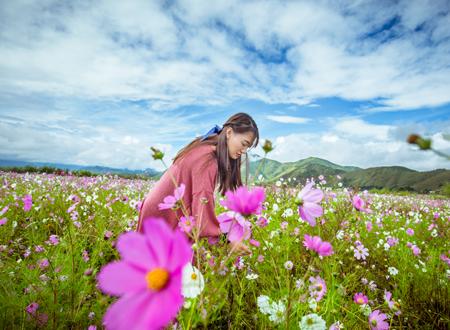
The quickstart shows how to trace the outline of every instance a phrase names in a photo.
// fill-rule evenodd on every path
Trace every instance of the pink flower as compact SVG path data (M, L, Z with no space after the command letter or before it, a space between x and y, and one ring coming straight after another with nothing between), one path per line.
M320 203L323 197L323 192L319 189L313 189L312 187L314 183L311 182L306 185L299 193L296 200L299 205L298 210L299 214L303 220L307 221L311 226L316 226L316 221L315 219L323 214L323 208L317 203Z
M195 218L192 216L187 216L189 217L182 216L180 219L179 225L180 229L186 233L190 233L192 229L195 224Z
M365 260L368 255L369 255L368 250L368 249L363 246L365 245L360 244L355 247L357 248L354 248L354 257L359 260Z
M49 262L47 258L43 258L45 259L41 259L38 264L40 268L40 269L44 269L48 267L49 266Z
M183 197L185 189L185 185L181 184L179 187L175 188L173 196L169 195L164 198L163 203L158 204L159 210L171 209L175 208L178 201Z
M399 305L396 301L392 300L391 301L392 293L386 290L384 290L384 299L388 306L391 310L395 311L395 315L400 315L401 313L400 308L399 310Z
M54 245L58 245L59 243L59 237L56 235L50 235L48 242L48 244Z
M367 213L371 213L371 211L370 209L365 207L365 203L363 199L357 195L354 195L352 201L353 206L359 211Z
M248 216L252 214L256 214L257 215L261 214L262 208L262 204L265 199L265 195L264 188L260 187L255 187L251 190L248 190L245 186L241 186L236 189L236 191L227 191L225 195L226 199L221 202L221 204L230 210L237 212L244 216Z
M31 210L32 204L32 196L28 194L22 198L22 200L24 204L23 210L27 212Z
M368 297L362 293L361 292L354 294L354 302L360 305L367 304L368 302Z
M113 233L114 232L107 230L109 231L106 231L104 235L104 239L107 240L112 237Z
M245 240L250 238L251 234L251 223L248 221L239 213L229 211L221 214L217 217L221 231L224 233L228 233L228 240L231 242Z
M268 224L268 222L266 218L261 216L261 218L260 216L256 222L256 225L261 228L263 228L267 226Z
M316 252L321 256L328 256L334 254L333 249L330 243L322 241L320 237L316 236L312 237L306 234L305 233L303 243L305 247L309 250L312 250Z
M389 325L386 321L385 323L386 317L386 315L382 313L378 310L374 310L369 316L368 319L371 330L385 330L389 329Z
M372 222L368 221L366 223L366 228L369 233L371 231L373 227Z
M312 283L309 287L310 296L316 300L316 301L320 301L323 297L327 291L326 283L325 282L320 276L315 276L317 277L310 277L309 280Z
M259 247L260 246L260 242L256 240L252 239L250 239L249 242L250 244L256 247Z
M6 225L7 219L8 218L2 218L4 219L0 219L0 226L3 226L5 223Z
M98 277L98 283L101 290L110 295L120 296L120 299L111 305L104 316L104 325L110 329L129 329L131 323L135 329L157 329L162 328L175 318L183 303L182 288L182 269L192 258L192 250L185 235L180 231L172 231L163 219L157 218L144 219L144 234L132 231L120 235L117 244L117 248L122 258L120 261L112 262L103 267Z
M411 249L412 249L413 254L416 256L420 254L421 252L420 248L418 246L414 245L413 245Z
M410 228L409 227L406 231L406 234L410 236L414 235L414 230Z
M4 215L8 210L9 208L10 207L6 206L0 211L0 216Z
M34 315L39 307L39 305L35 302L33 302L26 307L26 312L32 315Z

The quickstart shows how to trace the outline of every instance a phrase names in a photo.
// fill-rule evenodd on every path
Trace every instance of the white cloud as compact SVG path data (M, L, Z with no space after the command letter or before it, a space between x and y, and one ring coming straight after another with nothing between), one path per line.
M417 170L432 170L438 168L450 168L449 161L436 155L430 151L421 151L406 142L406 135L402 127L370 124L359 119L344 119L338 121L334 124L330 124L329 130L325 133L301 133L275 137L275 149L268 157L283 162L291 162L313 156L325 159L340 165L355 166L366 168L378 166L403 166ZM418 130L418 133L432 138L434 147L439 150L450 154L450 141L444 140L442 131L426 135L426 131Z
M278 122L281 123L286 123L299 124L307 122L311 120L309 118L297 117L292 116L274 115L270 115L266 116L266 118L272 121Z
M317 98L335 96L353 100L378 99L383 107L371 110L407 109L441 105L450 102L450 70L448 66L450 51L448 2L405 1L386 6L377 2L293 2L223 1L207 3L203 1L181 1L163 6L151 1L104 2L68 4L42 1L33 3L16 1L5 3L0 14L1 91L27 93L113 99L146 99L154 102L153 109L167 109L190 104L226 104L243 98L260 100L267 103L286 103L305 104ZM383 25L392 20L398 21L391 31L382 30Z

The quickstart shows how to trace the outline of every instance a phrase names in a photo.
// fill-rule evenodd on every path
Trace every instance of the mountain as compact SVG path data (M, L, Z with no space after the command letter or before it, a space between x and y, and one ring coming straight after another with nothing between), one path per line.
M132 170L125 168L114 168L99 166L86 166L70 164L53 163L41 162L33 162L10 160L4 160L0 159L0 168L23 167L31 166L32 167L41 168L46 167L55 168L63 170L76 171L86 171L97 174L104 174L108 173L112 174L129 175L142 175L150 177L157 177L161 175L161 172L151 168L149 168L142 170Z
M374 167L365 169L353 166L341 166L323 159L314 157L310 157L305 159L294 162L289 162L283 163L268 159L255 161L250 163L250 172L253 177L258 169L257 175L263 174L267 182L274 182L282 178L285 180L291 179L292 184L303 182L308 178L323 175L327 181L338 181L336 176L339 175L344 186L355 187L362 189L381 189L386 188L392 190L404 190L420 192L438 191L446 184L450 184L450 170L444 169L422 172L399 166L392 166Z
M266 179L270 181L275 181L281 178L285 179L290 178L301 178L316 177L320 175L329 176L334 175L341 175L351 171L360 170L360 168L351 166L341 166L320 158L311 157L294 162L290 162L282 163L268 159L251 162L250 169L250 173L254 176L258 168L258 175L263 174Z
M330 183L342 182L345 186L363 189L373 189L406 190L424 193L431 191L439 191L445 185L450 183L450 170L444 169L422 172L399 166L393 166L373 167L365 169L353 166L342 166L320 158L311 157L293 162L284 163L269 159L259 160L250 162L250 174L254 177L256 173L263 175L267 183L272 183L282 178L287 181L291 177L291 184L303 183L308 178L322 176ZM87 171L97 174L140 175L157 179L164 173L150 168L143 170L136 170L122 169L98 166L84 166L69 164L0 160L0 168L15 167L49 167L73 171ZM340 181L336 178L337 174L341 177ZM243 168L242 173L246 173Z

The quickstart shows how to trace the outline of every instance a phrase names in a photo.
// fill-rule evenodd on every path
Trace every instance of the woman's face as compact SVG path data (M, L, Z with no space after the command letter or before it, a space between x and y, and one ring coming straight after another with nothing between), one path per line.
M246 153L248 149L253 143L254 135L251 131L244 133L238 133L234 132L232 128L230 127L226 130L228 149L229 157L233 159L238 159L242 154Z

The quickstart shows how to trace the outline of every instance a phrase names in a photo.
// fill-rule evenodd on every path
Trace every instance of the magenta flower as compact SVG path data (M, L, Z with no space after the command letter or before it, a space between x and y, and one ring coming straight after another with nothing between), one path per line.
M32 196L28 194L22 198L22 200L24 204L23 210L27 212L31 210L32 204Z
M195 225L195 218L192 216L187 216L189 217L182 216L180 219L179 226L181 230L187 233L190 233L192 229Z
M128 232L120 235L117 244L117 248L122 258L120 261L112 262L103 267L98 277L98 283L101 290L110 295L120 296L120 299L111 305L104 316L104 325L109 329L129 329L131 324L135 329L159 329L167 325L178 313L183 303L182 288L182 269L192 258L192 250L185 235L180 231L172 231L162 218L150 218L143 221L144 233Z
M312 237L306 234L305 233L304 238L303 245L309 250L315 251L316 252L321 256L328 256L334 254L333 249L330 243L322 241L320 237L316 236Z
M386 321L385 323L386 317L386 315L382 313L378 310L374 310L369 316L368 319L371 330L385 330L389 329L389 325Z
M172 195L170 195L165 197L163 201L163 203L158 204L159 210L171 209L175 208L178 201L183 197L185 190L185 185L181 184L179 187L175 188L173 197Z
M6 225L7 219L8 218L2 218L4 219L0 219L0 226L3 226L5 223Z
M221 231L224 233L228 233L228 240L231 242L245 240L249 239L251 235L251 223L244 218L241 214L236 212L229 211L221 214L217 217Z
M371 210L365 207L365 203L363 199L357 195L354 195L352 201L353 206L359 211L367 213L371 213Z
M251 190L248 190L245 186L241 186L236 189L236 191L227 191L225 195L226 199L221 202L221 204L230 210L237 212L244 216L248 216L252 214L256 214L257 215L261 214L262 208L262 204L265 199L265 195L264 188L260 187L255 187Z
M261 216L261 218L260 216L256 222L256 225L261 228L263 228L267 226L268 225L268 221L265 217Z
M299 214L303 220L307 221L311 226L316 226L316 221L315 219L323 214L323 209L319 204L323 197L323 192L319 189L312 189L313 183L311 182L306 185L297 195L296 201L299 205L298 210Z
M368 302L368 297L362 293L361 292L354 294L354 301L355 303L360 305L367 304Z
M26 312L32 315L34 315L39 307L39 305L35 302L33 302L29 304L26 308Z
M310 277L309 280L311 284L309 287L310 296L316 300L316 301L320 301L323 297L327 291L327 287L325 282L321 277L317 275L316 277Z

